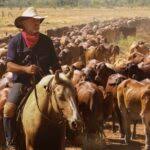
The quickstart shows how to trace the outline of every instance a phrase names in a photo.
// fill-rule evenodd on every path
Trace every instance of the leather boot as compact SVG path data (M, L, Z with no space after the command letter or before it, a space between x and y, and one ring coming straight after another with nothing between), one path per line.
M5 117L3 118L4 130L6 142L7 150L16 150L16 140L15 125L15 118L14 117L12 118Z

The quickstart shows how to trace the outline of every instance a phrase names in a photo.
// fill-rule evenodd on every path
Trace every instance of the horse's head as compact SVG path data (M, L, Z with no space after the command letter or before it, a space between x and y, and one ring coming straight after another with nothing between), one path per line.
M54 109L57 113L60 113L63 117L65 119L68 121L70 128L76 130L80 128L82 122L80 117L78 111L76 103L76 93L74 88L70 80L70 79L73 74L72 72L68 72L68 74L64 74L62 73L56 72L52 81L51 85L49 85L49 89L51 89L52 93L52 100L53 104L52 105Z

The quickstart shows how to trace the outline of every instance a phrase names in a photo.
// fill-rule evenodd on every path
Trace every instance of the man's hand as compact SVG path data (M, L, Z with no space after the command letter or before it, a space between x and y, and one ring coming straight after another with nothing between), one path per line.
M21 73L25 73L33 75L39 72L40 70L41 72L41 68L33 64L29 66L25 66L19 65L15 63L11 62L8 62L7 65L7 71L12 72Z
M35 65L31 65L26 67L25 68L25 72L28 74L33 74L31 75L37 74L38 70L39 72L39 67Z

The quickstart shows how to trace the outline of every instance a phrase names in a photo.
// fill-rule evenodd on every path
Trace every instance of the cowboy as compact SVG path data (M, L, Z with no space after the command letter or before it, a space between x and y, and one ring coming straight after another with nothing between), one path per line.
M21 98L23 94L23 88L26 87L26 88L31 86L31 79L34 77L36 83L41 79L43 75L49 74L49 70L50 66L53 71L54 71L61 68L60 67L56 55L53 44L51 39L45 35L39 32L39 29L40 25L45 18L46 17L39 16L36 11L34 7L29 7L24 11L22 15L16 18L14 23L17 28L22 29L21 33L20 33L13 37L9 43L8 47L7 62L7 70L11 72L13 72L13 79L14 83L8 96L8 98L5 104L4 109L4 120L3 118L5 136L6 140L6 145L8 149L9 150L15 150L16 148L16 125L15 118L17 106L19 105L22 98Z

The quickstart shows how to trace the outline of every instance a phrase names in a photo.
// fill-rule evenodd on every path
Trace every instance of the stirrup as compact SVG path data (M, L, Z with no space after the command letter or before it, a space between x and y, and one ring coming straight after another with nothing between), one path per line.
M7 146L6 150L17 150L15 142L13 140L9 142L6 141L6 148Z

